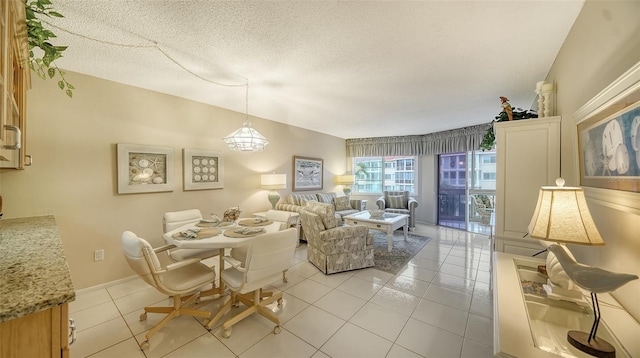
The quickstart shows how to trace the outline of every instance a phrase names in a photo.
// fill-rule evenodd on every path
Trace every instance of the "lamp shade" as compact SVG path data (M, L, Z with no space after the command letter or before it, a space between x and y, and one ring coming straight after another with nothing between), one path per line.
M255 152L264 150L265 146L269 143L267 139L254 129L251 126L250 122L246 121L241 128L223 138L229 149L236 151L251 151Z
M261 177L261 187L264 189L282 189L286 188L286 174L262 174Z
M355 183L355 175L349 174L345 174L347 175L340 175L336 177L336 183L339 185L350 185Z
M556 242L599 246L605 244L590 214L583 189L578 187L563 187L564 180L558 179L556 187L541 187L536 207L528 228L531 238Z

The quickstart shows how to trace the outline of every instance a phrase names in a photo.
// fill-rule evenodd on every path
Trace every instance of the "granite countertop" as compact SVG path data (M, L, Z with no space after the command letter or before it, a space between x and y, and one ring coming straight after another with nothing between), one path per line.
M54 216L43 216L0 220L0 322L24 316L51 308L75 300L75 293L68 266L62 246Z

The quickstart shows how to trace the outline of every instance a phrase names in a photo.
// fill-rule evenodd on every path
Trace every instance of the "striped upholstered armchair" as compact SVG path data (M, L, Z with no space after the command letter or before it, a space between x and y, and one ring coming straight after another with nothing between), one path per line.
M418 206L418 202L412 197L410 197L408 191L384 191L382 196L377 199L376 203L379 209L382 209L388 212L392 213L409 214L409 230L415 230L415 210Z

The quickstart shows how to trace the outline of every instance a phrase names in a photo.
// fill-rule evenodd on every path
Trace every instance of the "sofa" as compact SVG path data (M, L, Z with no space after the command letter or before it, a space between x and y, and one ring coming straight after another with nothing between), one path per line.
M309 261L325 274L329 274L358 269L374 266L374 256L373 237L366 226L358 225L353 226L345 225L338 225L332 204L313 202L300 211L301 222L307 239L307 256Z
M336 193L332 192L323 192L319 193L306 193L308 194L293 193L288 196L285 203L279 203L275 206L277 210L288 211L300 213L307 203L311 201L335 205L334 206L336 218L340 219L339 225L342 224L342 217L365 210L362 200L356 199L349 199L349 197L344 196L338 197Z

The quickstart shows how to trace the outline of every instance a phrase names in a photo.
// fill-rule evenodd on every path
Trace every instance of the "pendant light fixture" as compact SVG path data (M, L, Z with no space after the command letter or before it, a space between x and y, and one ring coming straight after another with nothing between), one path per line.
M256 152L263 151L266 145L270 142L257 131L251 127L251 124L248 118L248 102L249 98L248 96L249 84L247 79L246 88L246 106L245 110L246 118L241 128L235 131L224 138L225 143L227 143L228 148L235 151L247 151Z

